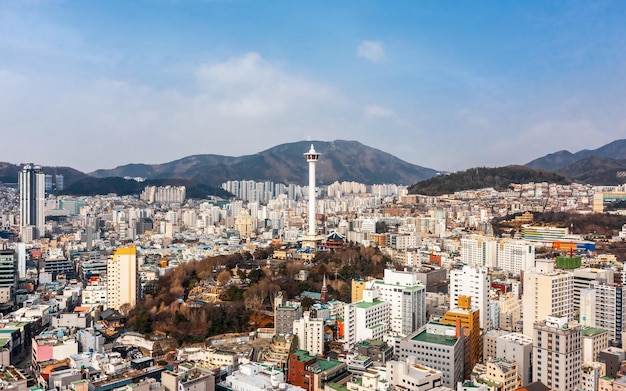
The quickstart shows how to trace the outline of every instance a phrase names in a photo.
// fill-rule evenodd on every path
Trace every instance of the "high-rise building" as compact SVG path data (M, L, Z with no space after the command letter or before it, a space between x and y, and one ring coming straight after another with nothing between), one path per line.
M136 247L128 247L118 248L114 253L112 258L107 261L107 308L111 308L119 310L122 305L127 304L132 308L136 305L138 292L137 285L138 276L136 252Z
M33 240L43 236L45 219L44 213L45 191L45 176L41 170L41 166L30 164L25 164L19 174L20 204L20 226L22 232L27 227L34 227Z
M532 243L520 240L508 239L503 239L498 243L497 260L497 266L503 270L512 273L517 274L521 271L530 269L534 265L535 257L535 249Z
M460 252L461 256L461 262L472 267L496 267L497 257L497 243L494 238L475 235L477 236L467 237L460 240L461 244Z
M595 323L593 326L607 330L611 341L615 341L621 345L622 339L622 332L626 323L626 293L621 285L611 284L594 284L595 302Z
M396 271L392 269L384 269L384 280L374 280L372 286L379 291L381 300L390 303L389 330L398 335L404 336L410 334L421 327L426 323L426 307L425 302L426 290L424 285L420 281L416 272Z
M449 387L456 387L457 383L463 381L464 377L464 352L465 340L462 331L462 327L459 325L454 326L446 325L436 322L429 322L425 327L406 337L396 340L395 352L399 360L403 361L410 357L415 357L416 364L428 366L442 373L441 380L442 385Z
M0 304L11 300L17 288L18 275L17 258L14 250L0 248L0 291Z
M540 381L550 389L557 391L570 391L578 388L581 380L581 328L579 324L572 322L568 323L566 317L547 316L545 320L533 323L534 334L533 359L534 381Z
M298 348L304 350L308 351L310 355L321 356L324 354L324 329L325 323L324 319L310 317L310 313L306 311L301 318L293 322L293 333L297 336Z
M363 300L355 303L347 304L344 308L344 338L347 349L352 349L356 343L363 340L372 339L381 340L387 334L389 325L390 304L379 299L379 291L374 289L365 289L363 296Z
M565 317L570 318L573 312L573 274L561 271L546 272L548 273L532 272L528 272L524 274L524 292L522 300L523 316L523 333L529 337L533 335L533 331L534 323L546 319L547 316Z
M467 266L463 266L463 269L450 270L450 309L453 310L459 307L459 297L464 296L471 297L471 301L472 309L476 309L480 311L480 327L483 329L490 329L490 321L488 307L490 280L488 272L485 268L474 268Z

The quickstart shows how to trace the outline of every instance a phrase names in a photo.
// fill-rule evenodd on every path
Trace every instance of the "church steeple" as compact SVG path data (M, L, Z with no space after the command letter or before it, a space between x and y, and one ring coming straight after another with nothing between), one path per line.
M328 291L326 281L326 274L324 274L323 283L321 290L321 295L320 299L321 303L326 303L327 301L327 295Z

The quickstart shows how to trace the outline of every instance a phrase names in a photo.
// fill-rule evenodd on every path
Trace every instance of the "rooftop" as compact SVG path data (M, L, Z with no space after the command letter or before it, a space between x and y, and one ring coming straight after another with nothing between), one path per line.
M592 336L600 334L604 332L606 332L606 330L599 328L590 327L586 327L581 330L581 335L584 336Z
M425 330L411 338L412 340L417 341L434 344L450 346L454 346L457 341L457 337L449 337L442 335L427 333Z
M376 300L372 302L369 302L362 301L355 303L355 305L359 308L366 309L379 304L383 303L383 301Z

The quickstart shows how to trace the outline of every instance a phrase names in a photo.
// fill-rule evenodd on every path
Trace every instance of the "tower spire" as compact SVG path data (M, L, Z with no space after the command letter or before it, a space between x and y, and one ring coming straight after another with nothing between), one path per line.
M321 295L320 299L321 303L323 303L327 302L327 295L328 291L326 281L326 274L324 274L323 280L323 284L321 290Z

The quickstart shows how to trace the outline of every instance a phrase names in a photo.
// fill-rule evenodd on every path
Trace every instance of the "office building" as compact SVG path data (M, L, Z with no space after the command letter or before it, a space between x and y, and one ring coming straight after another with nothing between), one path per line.
M27 236L32 236L32 239L37 239L45 234L44 228L45 220L44 212L45 194L45 176L42 171L40 166L31 164L25 164L20 172L18 177L20 193L20 225L22 233L28 227L34 227L29 232Z
M396 346L395 350L399 360L403 361L410 357L415 357L415 362L420 365L427 366L442 373L441 380L442 385L451 388L456 388L456 384L464 380L464 346L465 344L461 326L452 326L446 325L436 322L428 322L425 327L410 335L401 339L396 339Z
M426 323L426 309L425 302L426 290L424 285L420 281L417 273L408 271L396 271L392 269L385 269L383 280L374 280L373 288L378 290L380 294L380 300L390 303L389 330L397 335L405 336L412 333L421 327Z

